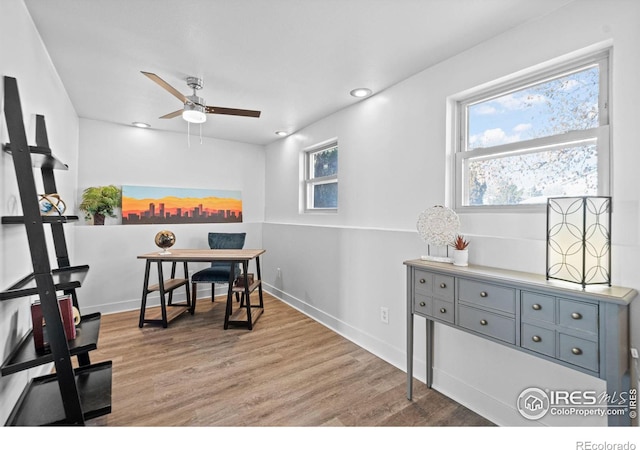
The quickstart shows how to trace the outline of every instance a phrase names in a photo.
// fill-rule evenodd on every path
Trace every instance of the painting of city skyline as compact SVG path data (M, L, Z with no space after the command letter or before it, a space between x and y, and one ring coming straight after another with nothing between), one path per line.
M122 186L122 225L144 224L209 223L243 222L241 191L158 187L136 186Z

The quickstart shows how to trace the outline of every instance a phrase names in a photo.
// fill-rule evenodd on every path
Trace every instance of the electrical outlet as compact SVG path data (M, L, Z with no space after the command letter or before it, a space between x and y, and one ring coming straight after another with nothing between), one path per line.
M631 355L634 359L638 359L639 358L638 351L636 348L630 348Z
M380 310L380 318L382 322L388 324L389 322L389 312L387 307L381 307Z

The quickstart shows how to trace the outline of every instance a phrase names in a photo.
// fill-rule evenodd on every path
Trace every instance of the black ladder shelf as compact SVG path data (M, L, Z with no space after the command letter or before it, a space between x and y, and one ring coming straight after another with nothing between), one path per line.
M49 345L45 352L36 352L32 331L23 337L0 367L0 375L5 376L44 364L54 363L55 373L32 379L25 388L7 421L6 425L32 426L65 424L84 425L85 421L111 412L112 361L90 364L89 352L96 349L100 325L100 312L82 316L75 339L67 340L58 304L58 291L70 295L74 306L80 310L76 293L89 269L86 265L72 266L69 260L63 224L77 220L78 216L41 216L33 168L40 168L45 194L57 193L54 170L68 170L67 166L55 158L50 151L44 116L36 116L36 147L28 147L16 78L4 77L4 111L10 143L3 146L4 151L12 156L21 200L23 216L2 216L1 223L6 225L21 224L25 226L34 271L0 293L0 301L23 297L38 296L46 324L45 329ZM44 224L50 225L58 268L50 268ZM74 369L72 357L77 357L78 367Z

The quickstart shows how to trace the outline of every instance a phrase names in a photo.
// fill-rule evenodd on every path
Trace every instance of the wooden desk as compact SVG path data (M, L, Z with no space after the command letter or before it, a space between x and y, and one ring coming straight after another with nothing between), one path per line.
M168 255L156 252L139 255L137 259L145 259L146 263L139 323L141 329L145 323L159 324L166 328L169 321L188 310L193 314L194 308L189 289L188 262L202 262L227 261L242 264L243 273L248 273L248 266L250 261L255 259L256 265L256 277L250 286L245 276L245 285L241 287L234 287L235 276L234 271L230 271L224 325L225 330L230 325L237 325L246 326L250 331L263 311L263 296L261 280L260 257L266 251L262 249L171 249ZM160 297L161 314L160 318L145 318L147 296L149 292L159 291ZM173 290L185 285L186 291L186 303L174 304L172 300ZM242 293L245 297L244 305L234 313L232 297L234 293ZM153 261L157 264L159 283L149 286L150 267ZM171 278L164 280L162 262L172 262ZM176 266L179 261L183 263L184 278L176 278ZM251 305L250 294L257 289L259 294L259 304ZM167 305L173 308L176 313L167 315Z

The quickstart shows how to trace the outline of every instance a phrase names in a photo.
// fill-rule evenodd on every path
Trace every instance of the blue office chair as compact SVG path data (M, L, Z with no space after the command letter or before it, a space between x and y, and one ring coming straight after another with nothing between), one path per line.
M235 273L234 279L240 275L241 271L240 264L221 261L214 261L209 268L203 269L193 274L191 278L192 288L192 305L191 314L195 312L197 283L210 283L212 291L211 301L214 301L216 283L223 284L228 284L232 264ZM246 233L208 233L209 248L213 249L242 249L245 242Z

